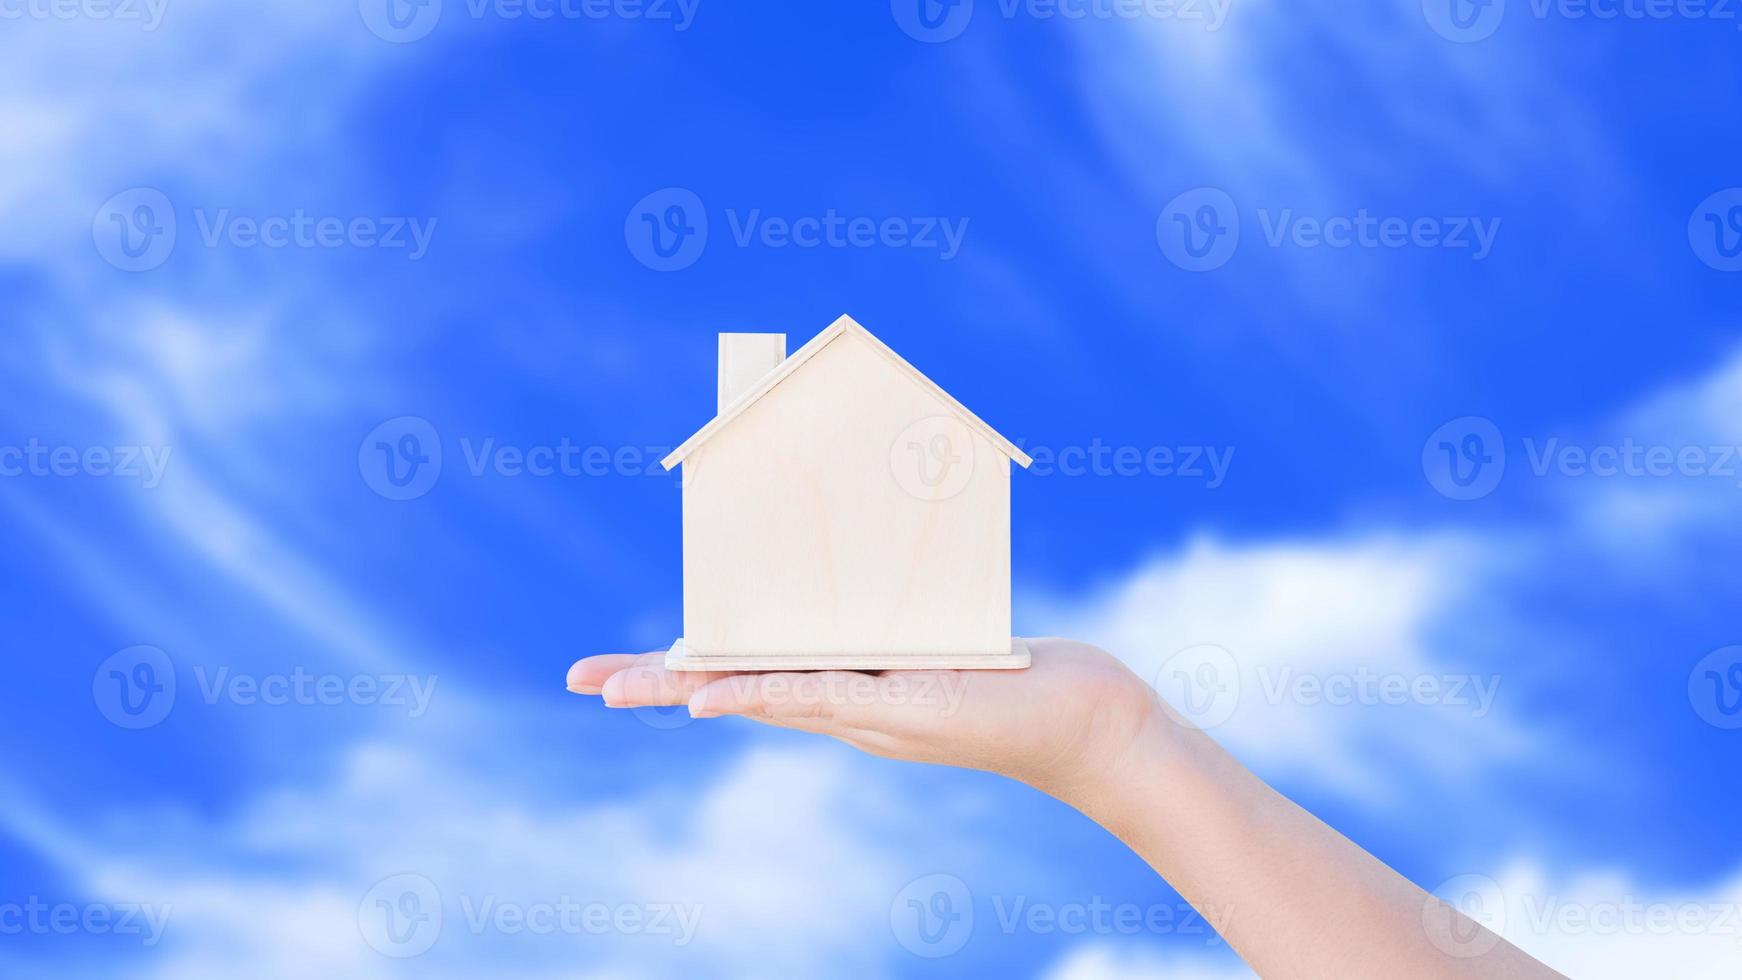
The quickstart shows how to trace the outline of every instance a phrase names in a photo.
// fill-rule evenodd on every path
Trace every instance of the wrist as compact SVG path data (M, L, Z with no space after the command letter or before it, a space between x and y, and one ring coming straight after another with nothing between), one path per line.
M1157 802L1151 798L1167 781L1166 773L1177 765L1186 748L1182 736L1187 733L1168 707L1145 685L1141 708L1117 732L1108 732L1101 746L1070 774L1039 788L1081 811L1104 826L1124 812L1143 810Z

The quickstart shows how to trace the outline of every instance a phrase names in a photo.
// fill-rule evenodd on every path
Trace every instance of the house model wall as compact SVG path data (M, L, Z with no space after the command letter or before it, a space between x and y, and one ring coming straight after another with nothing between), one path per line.
M667 657L668 666L682 670L997 667L1027 667L1027 648L1010 636L1010 462L1026 467L1031 459L850 318L843 316L787 358L782 334L720 334L717 416L664 460L667 469L682 465L684 632Z

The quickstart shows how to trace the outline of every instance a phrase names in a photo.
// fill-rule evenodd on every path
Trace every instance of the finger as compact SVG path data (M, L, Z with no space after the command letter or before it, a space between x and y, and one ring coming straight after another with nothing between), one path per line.
M691 717L702 718L724 715L739 715L789 727L838 735L881 729L888 713L878 677L852 671L822 671L733 675L713 680L699 687L688 700Z
M568 670L566 680L567 689L578 694L599 694L607 679L612 675L633 665L644 658L656 656L651 654L609 654L590 656L575 662Z
M606 705L616 708L685 705L696 690L713 681L730 675L723 672L677 671L667 669L664 665L664 654L642 659L613 674L604 682L601 692Z

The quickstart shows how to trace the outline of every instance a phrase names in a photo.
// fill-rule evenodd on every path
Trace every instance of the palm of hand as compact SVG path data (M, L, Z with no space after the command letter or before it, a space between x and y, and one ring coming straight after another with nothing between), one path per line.
M1010 776L1056 794L1115 759L1160 712L1153 692L1115 658L1096 648L1065 639L1029 639L1033 666L1021 671L885 671L878 675L846 671L744 674L667 671L663 653L594 656L575 663L568 671L568 688L580 694L601 693L608 705L618 708L686 704L697 718L734 713L768 724L825 734L878 756L988 770Z

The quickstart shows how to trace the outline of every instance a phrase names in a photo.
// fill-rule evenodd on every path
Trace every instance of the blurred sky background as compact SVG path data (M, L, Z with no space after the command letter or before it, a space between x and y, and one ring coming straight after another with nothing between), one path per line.
M579 655L665 648L681 631L679 484L654 461L712 415L716 331L786 331L791 349L847 312L1024 448L1209 448L1229 462L1218 480L1187 468L1014 474L1016 628L1106 645L1172 697L1217 704L1212 732L1264 777L1413 880L1454 900L1572 976L1742 976L1741 712L1742 378L1742 16L1727 8L1495 3L1234 0L1064 16L1042 3L532 3L510 0L0 1L0 493L0 611L9 681L0 687L0 975L61 978L846 976L1238 977L1248 972L1127 849L1070 809L1003 779L867 758L833 742L670 711L612 712L559 683ZM697 910L695 929L520 930L490 910L569 902L621 912ZM960 231L954 250L884 234L872 245L793 246L764 222L833 215ZM1439 695L1335 704L1277 680L1302 674L1328 686L1376 675L1445 685ZM592 471L519 476L494 452L568 445L627 453ZM1699 464L1598 476L1558 453L1655 446ZM1311 222L1368 215L1423 229L1399 245L1318 243ZM340 239L262 246L248 223L299 215L343 223ZM329 679L348 693L262 704L237 679ZM398 487L375 447L411 436L426 462L421 485ZM160 472L112 473L91 448L169 454ZM1068 919L1098 903L1139 910L1136 929ZM693 229L673 258L648 236L671 226Z

